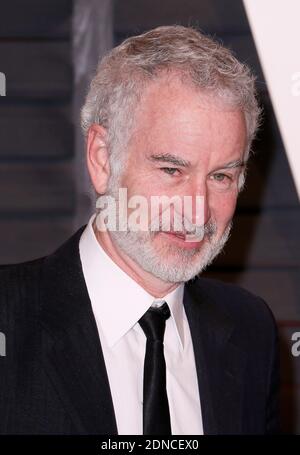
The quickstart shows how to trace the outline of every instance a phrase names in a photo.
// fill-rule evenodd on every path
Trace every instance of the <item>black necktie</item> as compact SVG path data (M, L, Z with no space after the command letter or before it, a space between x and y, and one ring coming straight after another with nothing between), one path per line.
M160 307L150 307L139 322L147 338L144 366L143 399L143 435L164 435L171 434L171 428L169 408L166 387L166 368L163 349L164 350L163 340L164 336L166 319L170 317L170 311L166 302Z

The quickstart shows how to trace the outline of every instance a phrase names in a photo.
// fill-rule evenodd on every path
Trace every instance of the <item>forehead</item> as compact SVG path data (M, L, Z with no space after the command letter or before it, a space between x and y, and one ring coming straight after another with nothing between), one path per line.
M133 137L144 145L161 149L170 148L182 152L183 148L188 154L189 149L206 150L222 147L224 154L228 148L228 153L244 149L246 140L246 128L244 115L242 111L229 105L225 105L223 101L205 92L183 83L178 77L162 77L148 85L140 100L135 116Z

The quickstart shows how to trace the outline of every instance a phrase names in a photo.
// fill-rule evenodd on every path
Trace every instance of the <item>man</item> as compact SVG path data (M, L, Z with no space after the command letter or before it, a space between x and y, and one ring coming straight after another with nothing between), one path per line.
M277 395L278 389L277 334L273 316L263 300L236 286L200 277L201 272L222 249L229 235L238 194L244 183L245 169L260 113L255 96L253 75L229 51L211 39L190 28L174 26L159 28L129 39L113 50L100 62L82 110L82 125L86 138L87 164L93 187L98 197L97 210L88 223L52 255L23 264L4 267L1 271L1 329L6 335L7 355L1 358L0 433L68 434L260 434L277 432ZM203 203L181 213L179 205L169 205L170 224L165 223L166 206L161 205L155 217L150 209L154 196L177 197L181 201L188 196ZM135 202L138 198L146 203L137 215ZM125 209L120 189L125 189L129 202ZM175 221L183 221L181 229L175 228ZM113 214L116 218L109 224L106 219Z

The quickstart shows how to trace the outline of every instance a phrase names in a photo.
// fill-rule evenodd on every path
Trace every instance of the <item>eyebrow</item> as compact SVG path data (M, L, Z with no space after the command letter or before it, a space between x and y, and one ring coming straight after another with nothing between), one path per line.
M162 153L164 154L156 154L152 155L148 158L152 161L156 161L160 162L171 163L178 166L185 167L190 167L191 165L190 161L182 159L182 158L176 155L171 154L167 153Z
M182 158L176 155L166 153L162 154L153 154L148 158L152 161L159 162L171 163L171 164L183 167L190 167L191 165L190 161L182 159ZM243 160L239 159L230 162L222 166L218 166L217 170L218 169L231 169L239 167L244 167L246 163Z
M238 159L239 160L232 161L228 163L223 166L219 166L218 169L230 169L240 167L245 167L246 164L244 160Z

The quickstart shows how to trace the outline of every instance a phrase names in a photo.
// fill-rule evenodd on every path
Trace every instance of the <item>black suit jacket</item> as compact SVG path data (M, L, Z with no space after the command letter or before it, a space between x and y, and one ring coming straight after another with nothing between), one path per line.
M79 241L83 227L62 246L49 256L21 264L0 267L0 331L6 335L6 357L0 357L0 434L118 434L110 389L101 346L82 270L79 253ZM236 286L209 279L199 278L185 284L184 305L190 327L194 349L205 434L260 434L277 432L278 410L277 404L278 378L277 332L273 316L263 300Z

